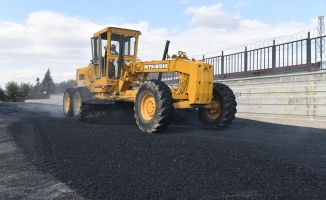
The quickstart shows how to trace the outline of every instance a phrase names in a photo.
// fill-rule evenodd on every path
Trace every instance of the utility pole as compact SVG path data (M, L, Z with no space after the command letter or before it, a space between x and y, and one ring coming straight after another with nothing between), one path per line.
M321 7L320 5L321 11L320 16L318 18L318 28L317 26L318 32L318 37L320 37L324 35L324 16L322 14L322 0L321 1Z
M324 20L324 16L322 14L322 0L321 0L321 4L320 9L321 7L321 13L319 17L318 18L318 25L317 29L318 33L317 46L318 46L317 51L317 55L320 60L321 64L321 66L319 67L323 68L322 64L323 62L323 55L325 51L325 38L323 36L325 35Z

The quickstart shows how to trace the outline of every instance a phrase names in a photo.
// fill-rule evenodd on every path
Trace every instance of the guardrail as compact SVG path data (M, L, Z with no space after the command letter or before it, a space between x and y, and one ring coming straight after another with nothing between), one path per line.
M325 45L326 36L310 38L310 32L307 33L307 38L291 41L279 44L277 44L274 38L272 45L249 50L245 45L243 51L229 54L224 54L224 51L221 51L221 55L212 57L205 58L203 55L201 60L214 65L214 79L223 79L247 77L251 77L265 75L271 75L304 71L311 72L309 71L326 70L326 59L324 58L326 43ZM161 80L174 83L178 81L178 75L175 73L164 73ZM150 74L148 78L156 78L158 74Z
M248 77L260 75L273 75L282 73L286 73L302 71L314 71L324 69L326 69L325 61L323 61L323 54L325 50L324 46L326 36L310 38L310 32L308 32L308 36L307 38L280 44L275 44L275 40L273 41L273 45L265 47L249 50L248 51L246 46L244 50L245 51L226 55L225 56L222 50L222 55L208 58L203 57L203 61L214 65L214 74L215 78L220 79L229 78Z

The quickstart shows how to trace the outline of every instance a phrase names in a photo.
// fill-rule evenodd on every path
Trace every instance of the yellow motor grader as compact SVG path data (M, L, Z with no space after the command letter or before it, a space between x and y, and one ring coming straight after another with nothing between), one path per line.
M188 58L185 52L180 51L170 57L168 54L169 41L166 42L162 60L146 61L142 61L137 58L138 43L141 32L139 31L114 27L108 27L95 33L91 39L92 59L89 65L85 67L77 69L76 74L76 78L77 88L67 88L64 94L63 101L63 111L66 116L75 117L80 117L83 112L83 106L88 105L91 109L93 105L114 104L120 102L134 102L134 115L136 122L141 130L145 132L161 132L166 129L170 122L174 109L183 109L192 108L197 110L200 120L204 126L209 129L222 129L227 127L231 124L235 117L236 109L237 104L232 90L226 85L219 83L214 83L213 76L213 67L211 64ZM162 76L165 73L169 74L173 73L177 75L178 84L168 85ZM156 74L155 78L148 80L151 74Z

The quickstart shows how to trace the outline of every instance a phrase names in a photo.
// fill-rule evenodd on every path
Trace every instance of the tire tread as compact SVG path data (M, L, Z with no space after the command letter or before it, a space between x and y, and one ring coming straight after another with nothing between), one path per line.
M233 120L235 119L235 115L237 111L236 107L237 105L236 98L231 89L227 86L221 83L214 83L213 88L213 94L219 97L221 102L222 108L220 115L216 120L212 121L208 120L206 114L206 112L204 108L199 109L198 113L201 123L208 129L224 129L231 125Z
M168 86L162 81L151 79L153 80L146 81L137 93L134 105L134 112L135 112L134 116L137 124L142 131L146 132L155 133L159 133L165 130L170 123L172 117L173 109L172 98L172 94ZM156 104L157 105L156 112L154 118L147 123L142 119L139 106L141 99L142 92L150 91L155 94Z

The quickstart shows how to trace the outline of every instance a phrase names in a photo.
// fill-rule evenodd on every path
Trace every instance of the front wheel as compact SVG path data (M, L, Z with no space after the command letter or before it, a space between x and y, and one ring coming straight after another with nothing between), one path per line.
M82 103L83 103L89 100L90 98L90 93L88 89L83 87L79 87L81 88L77 88L74 96L73 105L73 115L78 118L80 115L81 111L81 107Z
M173 110L172 98L172 94L168 86L164 82L157 80L151 80L144 83L141 87L137 93L134 105L134 109L136 122L142 131L151 133L153 132L157 133L161 132L166 129L170 122Z
M200 108L198 111L199 118L202 124L208 129L223 129L228 127L232 122L235 118L235 113L237 112L236 108L237 104L235 96L232 90L227 86L223 84L219 83L214 83L213 88L213 96L211 105L213 105L208 109L204 108Z

